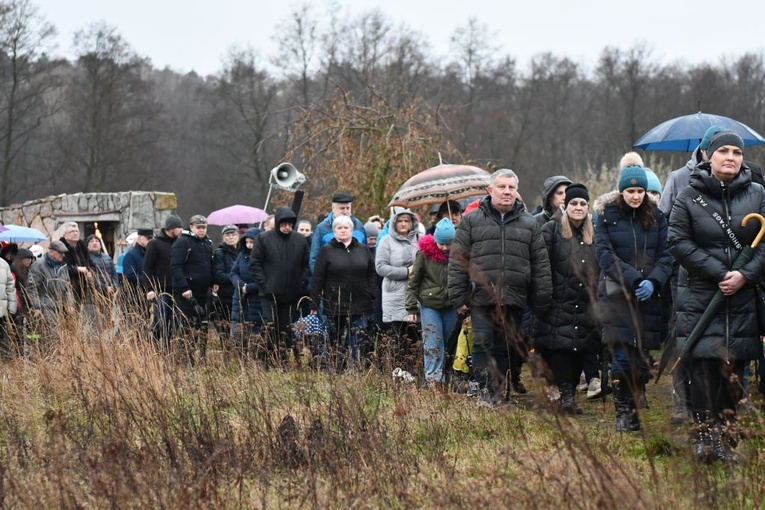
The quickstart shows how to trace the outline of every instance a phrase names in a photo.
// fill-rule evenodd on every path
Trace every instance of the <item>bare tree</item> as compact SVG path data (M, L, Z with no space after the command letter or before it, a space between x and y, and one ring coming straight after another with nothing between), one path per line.
M289 15L276 29L280 50L273 62L291 80L295 80L299 85L299 93L303 106L308 106L311 96L311 86L319 67L320 36L319 25L311 4L306 3L294 9Z
M84 191L108 191L118 189L122 186L143 186L159 168L158 140L160 136L160 107L153 99L151 84L143 75L148 71L150 64L146 58L139 57L114 27L98 22L76 33L74 41L78 57L67 90L66 116L59 126L59 144L71 170L77 175Z
M50 50L55 30L39 13L37 8L27 0L13 0L0 3L0 148L2 155L0 162L0 204L6 204L22 189L19 185L24 184L26 173L18 170L16 163L19 156L32 139L44 119L56 110L56 99L45 100L55 83L53 69L56 63L47 59L46 52Z

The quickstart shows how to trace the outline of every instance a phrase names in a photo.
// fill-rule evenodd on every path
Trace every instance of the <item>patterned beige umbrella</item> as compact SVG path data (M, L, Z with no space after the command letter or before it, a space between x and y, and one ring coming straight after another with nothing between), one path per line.
M441 203L447 200L456 200L467 197L487 194L486 188L489 184L490 173L477 167L466 165L443 164L420 172L406 181L394 195L388 206L391 207L396 206L411 207Z

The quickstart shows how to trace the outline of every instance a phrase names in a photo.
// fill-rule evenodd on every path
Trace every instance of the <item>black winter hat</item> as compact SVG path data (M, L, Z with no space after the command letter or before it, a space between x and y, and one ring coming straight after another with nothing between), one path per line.
M565 206L567 207L569 203L572 199L577 198L583 199L589 202L590 198L589 193L587 188L584 184L578 183L569 185L566 189L565 198Z
M164 225L164 230L171 230L177 228L183 228L184 226L182 221L179 216L174 214L170 214L165 220Z

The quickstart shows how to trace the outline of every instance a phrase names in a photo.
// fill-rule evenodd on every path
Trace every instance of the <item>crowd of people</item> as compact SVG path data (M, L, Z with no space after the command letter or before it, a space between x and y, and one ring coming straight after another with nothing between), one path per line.
M743 160L744 143L736 133L715 127L709 130L688 165L670 174L664 194L659 179L634 152L623 157L614 190L594 198L586 185L556 174L544 182L540 207L530 212L519 196L519 177L510 168L492 173L486 194L467 207L448 199L437 208L429 230L415 211L395 206L388 219L374 215L365 224L352 214L353 195L340 192L332 195L331 210L314 226L287 207L279 208L261 228L230 224L222 228L222 242L216 247L208 235L206 217L194 214L186 226L177 215L168 216L158 234L149 226L136 232L134 245L115 266L96 235L82 241L77 223L65 223L63 237L50 242L48 252L38 257L26 248L5 247L0 262L0 316L4 316L2 355L13 355L13 325L22 316L43 341L55 341L50 326L60 314L85 309L95 316L106 312L97 296L113 297L119 290L136 310L152 306L151 331L157 345L165 348L215 316L228 341L243 352L283 355L303 340L320 355L334 355L339 367L367 366L385 334L394 353L419 351L422 385L443 389L449 372L447 342L468 320L473 334L468 392L484 405L506 406L512 393L525 393L520 365L534 356L541 361L549 399L558 413L581 415L576 393L586 391L589 399L613 391L617 431L641 431L641 408L647 405L645 390L654 363L649 351L662 348L679 351L717 291L725 300L673 375L673 423L693 422L691 437L695 455L702 461L734 461L736 410L745 388L750 362L763 357L757 306L765 264L765 248L756 248L750 260L737 264L738 253L755 239L761 225L741 222L748 213L765 214L765 192L759 167ZM600 384L610 374L611 384Z

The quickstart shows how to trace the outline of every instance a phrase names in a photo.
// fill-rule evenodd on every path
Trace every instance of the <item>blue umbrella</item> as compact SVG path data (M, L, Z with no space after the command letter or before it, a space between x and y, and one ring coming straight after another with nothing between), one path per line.
M47 240L46 236L38 230L33 228L16 225L4 225L5 229L4 231L0 232L0 241L11 242L34 242Z
M758 133L746 125L730 118L717 115L698 112L698 113L679 117L668 120L654 127L641 137L633 146L648 151L678 151L691 152L696 149L708 128L712 126L720 126L736 132L743 138L745 146L765 144L765 139Z

